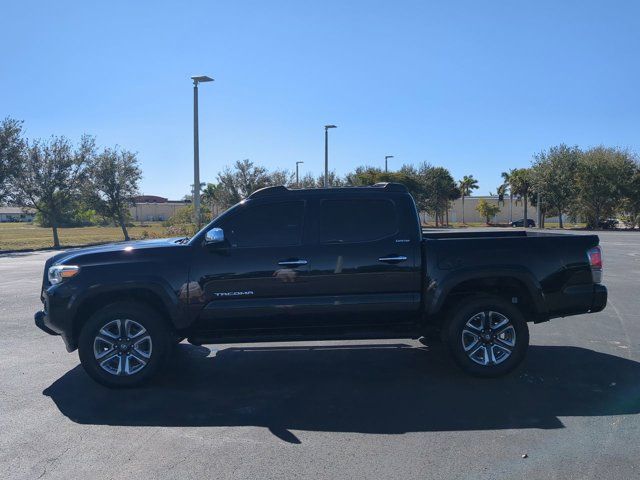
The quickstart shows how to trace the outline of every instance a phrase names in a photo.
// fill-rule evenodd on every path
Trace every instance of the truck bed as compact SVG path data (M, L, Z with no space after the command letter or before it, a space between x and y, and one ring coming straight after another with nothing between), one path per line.
M446 231L427 228L422 228L422 235L424 239L447 239L470 238L509 238L556 237L569 236L572 234L517 230L510 231L506 230L486 230L479 231L475 230L471 231L466 230L452 231Z
M515 284L514 278L521 282L523 290L535 293L528 298L535 310L545 312L535 321L542 321L555 317L598 310L604 307L604 292L594 305L594 289L605 290L600 285L594 286L587 251L600 243L597 235L583 235L516 230L460 231L437 231L422 228L423 259L431 286L439 285L446 289L445 285L465 279L467 283L466 294L485 288L488 276L494 276L494 285L497 293ZM484 280L480 283L473 280L477 276L483 276ZM426 299L429 305L437 304L437 300Z

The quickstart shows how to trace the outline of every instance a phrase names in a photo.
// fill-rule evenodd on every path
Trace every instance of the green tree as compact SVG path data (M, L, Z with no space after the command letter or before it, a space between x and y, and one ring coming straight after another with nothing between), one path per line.
M6 117L0 124L0 206L9 198L14 182L18 175L25 145L22 135L22 122Z
M324 184L324 174L319 174L318 176L314 176L311 172L306 172L300 179L300 184L299 188L323 188ZM351 184L348 177L344 179L339 176L334 170L329 171L329 185L332 187L340 187ZM288 185L294 185L293 176Z
M449 210L451 206L451 204L461 197L462 195L460 188L454 183L450 192L449 197L449 204L447 205L445 220L446 218L446 225L449 226Z
M640 166L636 161L633 174L628 183L626 192L622 202L622 207L623 219L627 227L634 228L640 224Z
M66 203L62 204L57 219L58 223L58 227L78 227L94 225L100 223L101 219L104 220L88 203L85 195L73 195ZM34 222L44 228L52 228L50 219L37 210L35 217Z
M576 174L581 153L580 149L576 146L571 147L561 144L535 155L532 167L533 190L541 195L543 205L535 207L542 209L544 213L550 211L557 212L559 216L559 226L563 229L563 215L569 212L570 206L574 201L576 194Z
M477 204L476 209L481 216L485 218L487 226L492 218L500 212L500 208L498 204L489 203L485 199L481 199Z
M86 169L94 155L95 149L95 143L92 137L83 136L75 149L71 142L64 137L51 137L48 141L38 140L30 143L26 148L23 163L15 182L15 189L21 206L36 209L51 226L52 230L54 247L59 248L60 244L57 230L66 207L79 198L81 184L86 178Z
M85 191L90 203L98 213L121 227L125 241L130 239L126 226L129 217L129 207L134 204L134 198L138 193L138 184L142 177L142 172L138 164L136 153L116 148L106 148L92 160L88 168L88 178L85 184Z
M226 207L223 203L222 199L224 194L222 185L219 183L216 184L212 183L207 183L201 194L201 205L206 205L211 213L212 219L219 215Z
M465 175L462 179L458 181L458 186L460 193L462 201L462 223L465 224L465 211L464 202L466 196L471 196L473 190L479 188L477 180L471 175Z
M311 172L306 172L300 179L300 188L318 188L318 185L317 180Z
M531 169L523 168L518 169L512 169L509 173L509 184L514 195L518 195L523 198L524 206L524 225L527 226L528 212L529 198L532 191L533 182Z
M168 220L164 222L164 226L169 227L168 231L169 235L182 236L180 235L190 236L194 235L197 230L194 221L194 213L195 211L193 203L186 206L176 211ZM200 207L200 217L205 218L209 217L211 213L208 206L203 202Z
M225 208L229 207L248 197L252 193L258 189L270 186L270 178L267 169L261 166L256 165L248 159L236 161L233 168L226 167L218 176L218 184L220 185L219 198L221 205Z
M406 165L401 168L400 172L415 180L417 186L413 195L417 205L420 211L425 211L435 219L436 226L445 225L445 216L450 206L452 196L455 196L456 183L448 170L443 167L435 167L425 161L416 167Z
M510 223L513 222L513 191L511 187L511 171L507 172L502 172L501 176L503 180L502 184L498 188L498 195L502 194L504 195L509 194L510 203L509 220ZM504 207L504 200L503 205Z
M340 187L345 185L345 181L334 171L330 170L328 174L328 183L329 187ZM324 173L321 173L317 178L316 182L317 188L324 188Z
M248 159L236 161L233 167L227 167L217 176L217 183L206 185L202 198L211 206L214 202L216 211L227 208L239 202L258 189L270 186L292 186L294 181L294 174L285 169L278 169L270 172L264 167L255 164Z
M499 185L496 190L496 194L498 197L498 203L500 204L501 203L503 207L504 205L504 198L507 192L508 188L508 186L503 183L503 184Z
M295 173L292 172L286 169L278 169L268 173L269 181L269 186L295 186Z
M377 167L361 166L354 171L346 175L345 180L347 185L356 186L366 186L373 185L377 183L386 182L400 183L406 186L408 190L412 195L416 195L419 189L419 185L415 177L410 175L403 171L395 172L385 172Z
M589 227L596 228L601 220L614 215L622 205L623 201L629 192L636 167L635 157L628 151L617 148L598 146L585 151L581 156L577 167L576 176L577 202L575 206L575 213L585 218Z

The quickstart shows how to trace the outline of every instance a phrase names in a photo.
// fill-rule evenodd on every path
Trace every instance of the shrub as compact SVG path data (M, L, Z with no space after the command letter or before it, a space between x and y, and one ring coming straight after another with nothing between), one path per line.
M61 219L59 219L58 227L80 227L100 224L102 219L96 212L95 210L89 209L77 209L72 205L69 209L64 211ZM51 223L49 218L38 211L35 216L35 221L40 227L51 228Z
M487 226L488 224L489 226L491 218L495 217L500 211L499 205L487 202L485 199L481 199L476 207L476 209L481 216L485 217Z
M167 228L166 232L168 237L189 236L193 236L196 232L196 228L195 224L191 223L189 224L178 224L172 225Z

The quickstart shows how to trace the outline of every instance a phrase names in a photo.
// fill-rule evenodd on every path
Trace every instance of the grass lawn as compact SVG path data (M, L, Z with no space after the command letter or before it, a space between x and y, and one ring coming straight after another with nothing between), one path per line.
M52 229L44 228L28 223L0 223L0 251L7 250L18 250L39 249L53 247ZM77 246L98 243L118 242L124 240L121 227L113 227L92 226L88 227L68 228L58 228L61 247ZM138 223L128 229L129 234L132 239L137 239L145 237L159 238L167 236L166 229L160 222L146 222L143 227Z

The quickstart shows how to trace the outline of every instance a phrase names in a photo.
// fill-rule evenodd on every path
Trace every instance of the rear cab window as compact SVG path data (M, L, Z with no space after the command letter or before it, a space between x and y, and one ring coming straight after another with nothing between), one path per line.
M336 243L354 243L376 241L396 235L399 229L397 212L395 203L391 200L386 198L375 199L367 198L345 198L341 199L324 199L320 203L318 222L318 241L323 244Z

